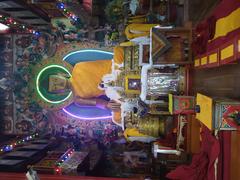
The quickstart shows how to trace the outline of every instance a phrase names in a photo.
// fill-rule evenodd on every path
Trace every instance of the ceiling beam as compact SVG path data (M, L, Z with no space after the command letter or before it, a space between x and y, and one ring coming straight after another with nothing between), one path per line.
M43 19L47 22L51 22L51 20L48 15L47 13L46 13L40 8L36 5L30 5L25 2L26 1L20 0L22 1L18 0L11 0L18 4L22 6L22 7L27 9L37 15Z

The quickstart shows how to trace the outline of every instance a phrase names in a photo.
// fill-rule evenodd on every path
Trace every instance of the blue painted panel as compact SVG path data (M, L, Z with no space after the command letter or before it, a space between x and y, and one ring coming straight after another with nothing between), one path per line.
M76 51L71 53L66 56L65 56L64 60L68 62L72 65L74 66L76 63L81 62L88 61L105 60L110 60L114 57L113 56L112 52L103 51L99 50L89 49L84 49L86 50L82 50Z
M86 118L91 118L92 116L92 118L96 117L109 116L111 115L111 111L106 109L105 111L105 109L101 109L96 107L84 106L80 106L76 105L73 103L64 109L68 110L67 111L75 115L76 116L78 116Z

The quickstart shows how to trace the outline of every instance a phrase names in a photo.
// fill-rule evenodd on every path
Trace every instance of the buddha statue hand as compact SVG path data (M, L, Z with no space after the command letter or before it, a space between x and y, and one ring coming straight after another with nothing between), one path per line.
M78 105L82 105L95 106L102 109L110 109L115 112L122 110L121 109L121 104L116 102L117 101L110 100L112 101L108 101L100 98L92 98L88 99L79 97L75 97L74 102Z
M117 112L121 110L121 104L116 102L117 101L110 100L112 101L107 101L103 99L96 99L96 106L102 109L109 109L115 112Z
M112 100L108 102L107 107L107 108L113 110L111 111L117 112L121 111L121 104L116 102L117 101Z

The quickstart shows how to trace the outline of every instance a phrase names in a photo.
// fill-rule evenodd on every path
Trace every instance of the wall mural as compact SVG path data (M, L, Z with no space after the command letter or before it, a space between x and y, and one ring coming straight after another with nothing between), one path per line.
M49 135L48 137L57 137L64 140L61 145L67 147L71 144L77 150L84 150L95 153L100 151L103 155L100 164L101 167L97 174L89 174L95 176L130 177L136 174L151 173L150 158L151 148L149 144L137 142L127 142L122 136L122 128L114 124L110 118L102 120L85 120L73 117L62 110L63 107L70 102L72 97L62 105L48 103L37 93L36 82L37 76L41 70L49 65L61 65L71 72L72 66L64 62L63 58L68 54L75 51L85 49L94 49L112 51L114 46L118 45L120 40L125 39L120 32L124 32L124 26L120 19L119 23L108 21L109 24L100 22L96 23L94 18L89 19L81 18L90 23L81 27L71 23L67 18L52 18L52 24L54 29L50 32L42 32L38 35L24 34L18 34L0 35L0 64L0 99L1 127L3 134L18 134L16 135L31 134L36 131L41 135ZM116 12L113 12L111 8L115 8L115 6L108 8L108 17L115 18L111 13L120 13L117 11L123 9L120 3ZM71 8L76 12L82 12L77 9Z
M92 26L85 26L81 28L77 26L72 24L68 19L64 18L53 18L52 21L52 25L57 29L62 32L63 39L65 44L67 44L73 42L98 42L100 47L104 47L115 46L119 41L119 33L117 29L113 25L107 24L93 28Z
M36 82L38 73L45 67L49 65L61 65L71 72L72 66L64 62L63 59L69 53L84 49L95 49L100 50L113 51L113 47L119 45L119 39L123 37L119 32L122 27L115 24L99 23L95 26L89 25L96 19L87 19L90 24L82 27L71 24L67 18L52 18L52 24L55 29L50 32L42 32L38 35L24 34L18 34L0 35L0 51L2 55L0 58L1 67L0 68L0 109L2 130L3 134L18 134L16 135L31 134L36 131L41 135L48 135L57 137L66 140L61 144L66 147L73 145L76 150L83 150L92 153L100 152L103 154L99 165L99 170L89 175L93 176L132 177L134 174L149 173L148 153L150 152L150 146L142 147L146 144L131 142L127 142L122 136L122 128L114 124L110 118L102 120L85 120L73 117L62 110L62 107L66 106L71 99L62 104L64 106L48 103L37 93Z
M14 74L13 69L13 43L12 45L13 40L11 35L0 36L0 54L1 52L0 61L1 64L0 69L0 98L1 103L0 104L1 108L0 113L1 111L1 117L2 122L1 124L2 128L6 134L8 134L12 132L14 128L14 123L12 115L14 111L13 106L13 100L14 102L13 95L13 78Z
M2 115L4 124L2 128L5 134L28 134L37 131L42 134L47 134L51 133L57 136L61 136L66 138L81 139L81 143L83 144L90 141L97 141L103 145L109 145L111 141L117 138L120 128L112 123L111 119L103 120L81 120L70 116L61 110L54 111L50 111L47 106L40 102L36 95L35 82L36 72L46 64L62 64L62 58L68 53L76 50L90 48L102 49L102 44L96 41L86 42L82 43L77 40L71 43L67 43L62 32L56 30L55 32L47 33L42 33L38 36L26 34L17 34L1 36L2 41L1 50L1 63L2 63L0 71L1 75L0 84L1 97ZM107 50L112 50L110 46Z
M19 135L26 134L31 134L36 131L41 135L51 135L47 137L59 137L59 139L65 139L62 144L66 147L70 144L77 150L86 150L95 153L100 151L103 155L100 163L101 169L95 174L90 175L95 176L131 177L135 174L150 173L150 162L149 160L150 146L143 143L127 142L122 136L122 129L118 126L114 124L110 118L102 120L85 120L73 117L63 111L61 106L48 103L42 99L37 92L36 83L37 75L42 69L48 65L61 65L71 72L72 66L62 61L66 55L77 50L86 49L94 49L112 51L114 46L118 45L121 38L125 39L120 32L124 32L124 27L123 23L116 24L115 22L108 21L109 24L100 20L104 18L99 18L99 13L96 17L85 18L84 13L74 6L70 10L87 22L80 27L78 24L73 24L66 18L52 18L52 24L54 29L50 32L42 32L38 35L24 34L18 34L0 35L0 61L1 65L0 70L0 107L2 131L5 134L15 134ZM107 12L99 11L102 16ZM76 1L68 1L73 4ZM118 8L122 8L121 3Z

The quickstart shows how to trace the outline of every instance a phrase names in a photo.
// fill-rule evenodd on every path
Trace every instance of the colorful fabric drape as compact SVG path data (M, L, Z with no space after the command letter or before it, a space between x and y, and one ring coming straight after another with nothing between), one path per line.
M230 179L230 175L231 155L231 131L220 131L219 134L219 138L221 150L221 152L218 159L217 176L217 180L228 180Z
M141 133L135 128L126 128L124 132L124 136L128 141L128 137L134 136L135 137L146 137L148 136Z
M125 32L126 38L130 40L131 39L144 36L149 36L150 32L150 29L153 27L159 25L157 24L130 24L126 27Z
M219 155L220 150L219 141L212 135L210 130L205 126L203 126L201 135L202 139L202 144L200 153L194 155L192 161L191 165L187 166L188 165L182 165L178 167L174 170L167 174L167 178L176 180L214 180L215 178L215 169L214 165L215 161Z

